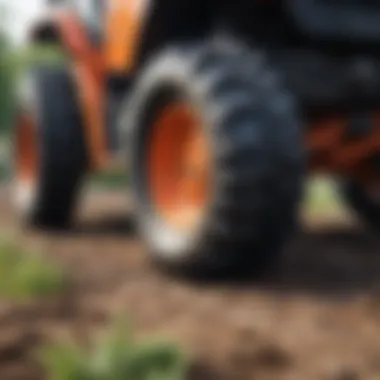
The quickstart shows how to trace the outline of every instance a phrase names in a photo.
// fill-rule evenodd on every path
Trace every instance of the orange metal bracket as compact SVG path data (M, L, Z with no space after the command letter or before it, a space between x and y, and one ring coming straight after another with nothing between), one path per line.
M152 0L109 0L109 6L106 27L105 58L107 70L120 73L130 73L135 66L137 53L142 36L143 27L149 11L151 7Z
M36 28L51 27L57 31L61 43L69 55L76 86L79 106L82 113L84 131L88 152L90 170L97 170L107 166L109 159L109 154L107 146L105 119L105 101L104 97L105 69L104 60L102 56L102 52L94 47L89 40L82 23L78 16L73 11L59 11L52 14L38 25Z
M152 0L110 0L107 14L105 39L103 48L97 48L92 45L87 36L82 23L78 15L71 11L60 11L54 14L49 22L57 28L62 42L70 56L78 90L78 99L83 116L86 140L90 162L90 169L97 170L107 166L110 160L107 144L105 119L105 79L106 73L111 72L121 73L127 75L134 67L139 42L141 38L143 25Z
M57 22L64 45L71 55L78 92L78 100L80 104L84 121L85 133L90 160L90 169L94 170L100 169L108 164L109 159L109 155L107 147L105 117L105 102L104 95L105 69L101 52L94 47L89 40L84 29L81 21L75 13L66 11L57 14Z
M360 181L367 182L371 182L378 179L378 175L368 164L367 158L380 153L380 117L374 112L373 119L374 127L369 135L360 136L349 140L345 137L347 133L348 125L348 121L343 117L339 117L324 121L309 127L306 138L307 142L307 147L310 153L310 165L312 171L323 171L347 175Z

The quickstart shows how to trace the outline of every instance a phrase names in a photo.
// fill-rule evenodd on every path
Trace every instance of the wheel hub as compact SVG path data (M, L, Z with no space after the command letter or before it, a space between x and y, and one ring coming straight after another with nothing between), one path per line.
M19 115L16 127L17 128L15 146L15 163L16 177L18 182L26 184L29 187L35 182L37 173L38 165L37 143L35 122L33 118L30 114L24 113Z
M154 206L160 215L170 224L177 229L186 230L190 229L200 221L208 200L210 181L210 166L209 153L204 132L195 111L188 105L183 103L174 103L164 108L153 124L149 152L150 152L148 173L150 192Z

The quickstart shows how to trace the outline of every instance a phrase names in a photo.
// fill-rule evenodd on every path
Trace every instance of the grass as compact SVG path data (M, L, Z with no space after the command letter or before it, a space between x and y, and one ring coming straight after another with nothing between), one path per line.
M129 181L127 173L123 172L121 169L117 168L113 169L96 174L92 176L90 180L91 187L97 190L105 190L124 189L128 190Z
M58 343L44 348L41 353L42 364L46 370L47 378L54 380L182 380L186 378L187 370L187 362L183 354L176 345L157 341L137 342L133 340L132 335L122 319L118 319L105 337L94 345L94 348L89 354L74 344L64 343Z
M40 255L34 252L29 252L25 251L8 239L0 239L0 296L7 299L14 300L27 300L50 296L61 292L65 284L64 276L60 269L47 261Z
M313 178L309 180L306 186L306 197L304 201L304 205L306 212L312 216L324 216L342 214L345 210L345 206L340 195L335 182L329 178L322 178Z

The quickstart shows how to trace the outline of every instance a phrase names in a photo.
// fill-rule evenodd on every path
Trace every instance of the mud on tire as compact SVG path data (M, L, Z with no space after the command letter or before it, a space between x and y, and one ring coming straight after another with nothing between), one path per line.
M301 193L304 155L300 129L300 122L294 100L283 88L275 72L271 70L258 52L253 52L238 42L220 38L205 43L184 48L173 47L155 57L142 73L136 84L132 97L126 104L121 122L128 146L131 181L138 223L142 234L155 260L171 268L194 272L219 273L244 265L256 270L262 269L278 255L292 230L295 221L297 204ZM178 230L168 223L158 210L152 197L147 165L153 124L166 107L179 99L189 104L199 117L211 158L212 173L208 191L209 198L198 223L187 231Z

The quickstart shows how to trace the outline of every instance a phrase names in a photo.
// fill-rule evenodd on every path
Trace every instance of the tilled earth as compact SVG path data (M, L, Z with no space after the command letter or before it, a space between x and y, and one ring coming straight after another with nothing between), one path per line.
M75 339L85 344L105 327L114 314L124 310L132 320L136 336L162 336L178 342L195 360L190 378L196 380L270 380L380 380L380 243L377 238L368 234L345 215L339 215L314 218L305 217L304 230L297 235L276 267L260 279L240 278L236 275L218 281L198 282L177 278L162 273L150 263L128 217L126 200L119 194L89 196L83 207L77 227L68 233L57 235L23 231L19 229L4 194L1 205L0 220L3 231L14 234L23 245L41 250L51 259L59 262L72 278L72 284L65 294L56 299L17 305L4 301L0 301L0 380L32 380L45 378L36 361L36 349L48 341L58 339Z

